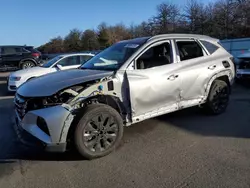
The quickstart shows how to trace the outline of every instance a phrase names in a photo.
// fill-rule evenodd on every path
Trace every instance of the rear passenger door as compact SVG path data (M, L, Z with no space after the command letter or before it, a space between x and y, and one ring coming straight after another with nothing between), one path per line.
M208 67L210 66L210 62L209 57L206 50L202 47L198 41L193 39L177 39L175 40L177 55L178 62L180 65L180 69L181 89L180 93L181 99L180 107L186 107L196 105L199 101L203 97L205 89L205 82L209 77Z

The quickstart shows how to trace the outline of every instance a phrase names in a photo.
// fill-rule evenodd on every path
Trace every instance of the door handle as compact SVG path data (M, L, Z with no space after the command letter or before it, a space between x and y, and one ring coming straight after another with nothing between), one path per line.
M207 68L211 70L212 70L216 68L216 65L212 65Z
M168 77L168 80L173 80L177 78L179 76L177 75L172 75Z

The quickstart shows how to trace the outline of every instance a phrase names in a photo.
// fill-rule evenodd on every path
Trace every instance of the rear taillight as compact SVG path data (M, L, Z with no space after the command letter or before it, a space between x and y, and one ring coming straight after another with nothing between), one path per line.
M40 57L40 53L32 53L32 56L36 58Z

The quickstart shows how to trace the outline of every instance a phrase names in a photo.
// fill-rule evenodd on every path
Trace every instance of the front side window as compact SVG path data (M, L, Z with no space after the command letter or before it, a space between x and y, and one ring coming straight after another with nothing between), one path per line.
M79 58L78 60L79 56L69 56L71 57L67 57L58 62L58 65L60 65L64 67L64 66L68 66L79 65L80 63L79 62Z
M86 69L105 70L109 70L114 71L119 69L128 59L132 55L146 42L148 38L146 36L145 38L141 38L123 41L117 43L99 53L92 58L83 65L82 64L81 68Z
M180 59L182 61L196 58L204 56L203 51L199 44L195 41L178 41L176 42L179 53Z
M137 59L136 64L137 69L146 69L164 65L171 64L173 61L172 56L172 52L171 45L169 42L165 42L165 43L155 46L154 46L150 48L145 52Z

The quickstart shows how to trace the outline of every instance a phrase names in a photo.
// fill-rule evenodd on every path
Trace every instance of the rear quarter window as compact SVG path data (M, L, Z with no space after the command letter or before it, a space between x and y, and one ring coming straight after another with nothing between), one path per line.
M38 50L32 47L25 47L22 49L26 52L39 53L40 53Z
M217 49L218 51L219 47L207 41L201 40L200 41L210 54L213 54Z

